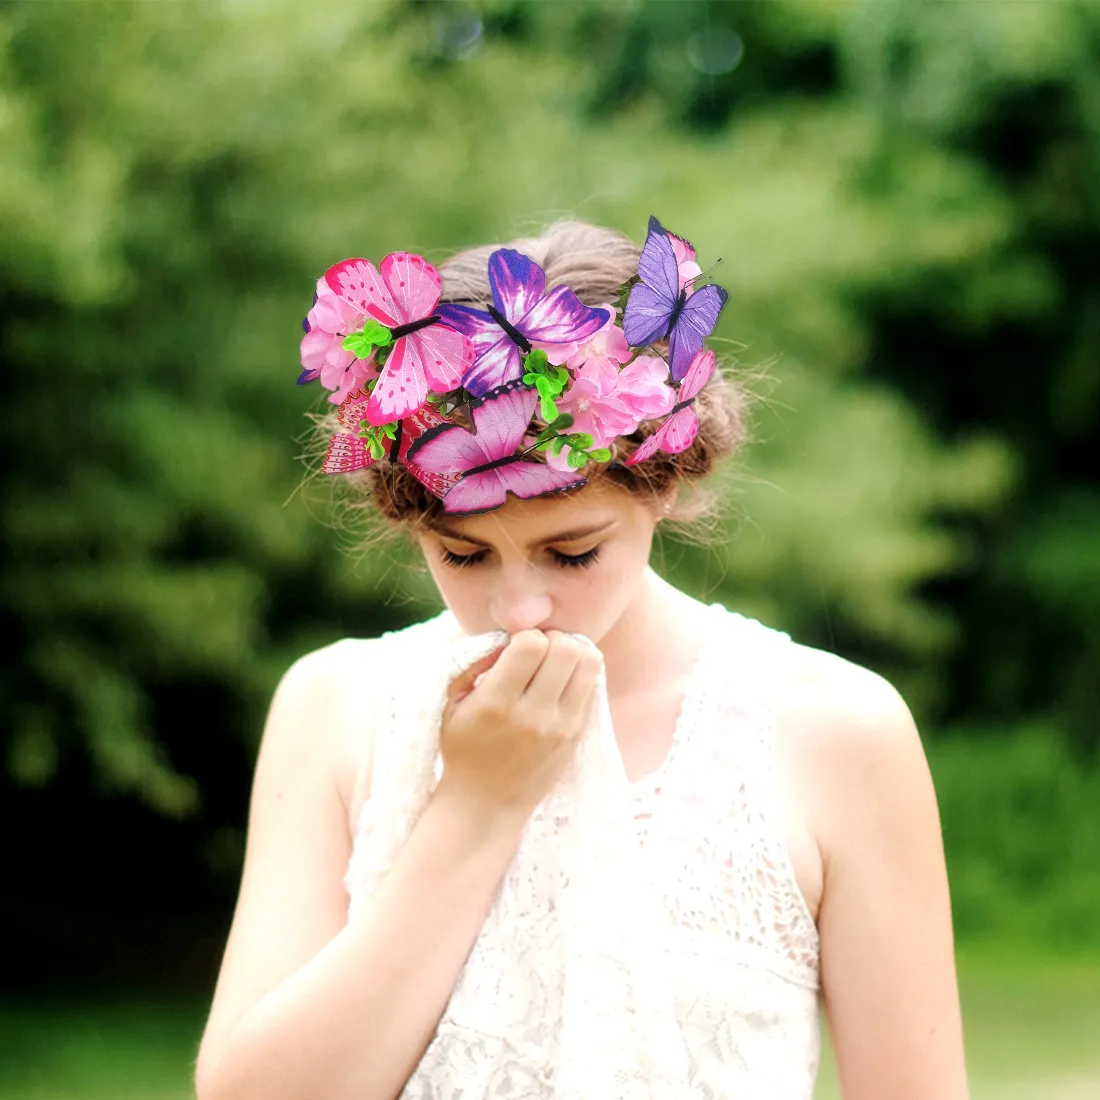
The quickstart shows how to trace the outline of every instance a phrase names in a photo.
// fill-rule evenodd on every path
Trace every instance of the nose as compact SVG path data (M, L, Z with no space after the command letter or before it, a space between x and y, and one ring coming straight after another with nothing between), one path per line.
M538 629L548 622L553 610L553 603L539 575L539 571L529 566L524 566L501 575L500 584L490 600L490 616L499 629L511 634L528 629Z

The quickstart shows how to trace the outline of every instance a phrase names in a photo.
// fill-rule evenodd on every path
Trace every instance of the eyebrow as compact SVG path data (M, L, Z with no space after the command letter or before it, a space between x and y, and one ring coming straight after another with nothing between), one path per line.
M616 519L611 519L602 523L563 531L532 542L530 546L539 546L557 542L570 542L603 532L615 524ZM437 523L432 526L436 533L445 537L487 548L491 548L491 544L462 532L443 523Z

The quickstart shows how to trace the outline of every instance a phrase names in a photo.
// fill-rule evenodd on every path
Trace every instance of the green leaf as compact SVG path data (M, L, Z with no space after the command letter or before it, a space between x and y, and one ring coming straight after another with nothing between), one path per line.
M611 451L607 448L600 448L589 451L588 455L591 460L597 462L606 462L610 460L611 456Z
M392 334L389 328L372 318L368 318L364 324L361 335L375 346L381 347L390 345L392 340Z
M543 374L548 365L548 357L546 352L541 349L533 349L524 357L524 366L527 371Z
M583 451L572 449L567 457L567 464L569 468L576 469L582 469L587 463L588 457Z
M594 439L590 433L574 433L568 436L568 441L574 448L585 451L592 446Z
M551 421L557 418L558 414L557 406L550 395L544 392L540 391L540 411L544 420Z
M557 431L564 431L573 426L574 420L573 415L566 413L562 413L557 416L549 426L550 429Z
M377 436L372 436L369 442L369 448L371 457L377 461L381 459L384 455L384 448Z
M560 436L553 440L552 448L552 454L556 456L559 455L564 446L566 445L567 441L564 437Z

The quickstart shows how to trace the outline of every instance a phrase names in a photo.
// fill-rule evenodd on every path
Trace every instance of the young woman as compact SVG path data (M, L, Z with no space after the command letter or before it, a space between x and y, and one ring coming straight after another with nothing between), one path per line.
M448 610L437 618L380 639L344 640L300 659L283 678L271 708L256 770L242 888L197 1068L198 1100L320 1100L651 1097L810 1100L817 1068L819 1003L826 1012L845 1100L959 1100L967 1096L947 885L935 800L919 738L902 699L877 675L672 588L647 564L656 524L678 517L685 493L737 442L737 395L702 347L726 295L702 285L692 248L652 219L644 250L617 233L569 222L504 249L471 250L442 265L442 278L419 257L394 253L379 266L350 260L328 271L306 323L303 381L319 377L340 407L323 468L369 490L372 506L413 535Z

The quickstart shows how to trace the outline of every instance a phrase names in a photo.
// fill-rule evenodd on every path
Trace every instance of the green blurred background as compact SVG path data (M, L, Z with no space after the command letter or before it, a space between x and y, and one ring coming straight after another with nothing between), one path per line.
M326 527L326 500L297 463L305 411L322 407L320 392L295 388L300 328L316 276L339 258L408 249L438 260L466 245L508 239L570 214L642 236L650 212L693 241L731 295L719 330L756 398L751 444L727 476L728 508L709 549L665 542L659 560L678 583L885 673L905 692L923 729L944 816L975 1097L1097 1097L1100 1082L1100 3L874 0L274 3L0 3L0 346L3 359L3 671L0 922L6 954L0 1017L0 1098L182 1100L237 885L252 761L271 688L295 655L345 634L372 634L422 616L436 605L425 575Z

